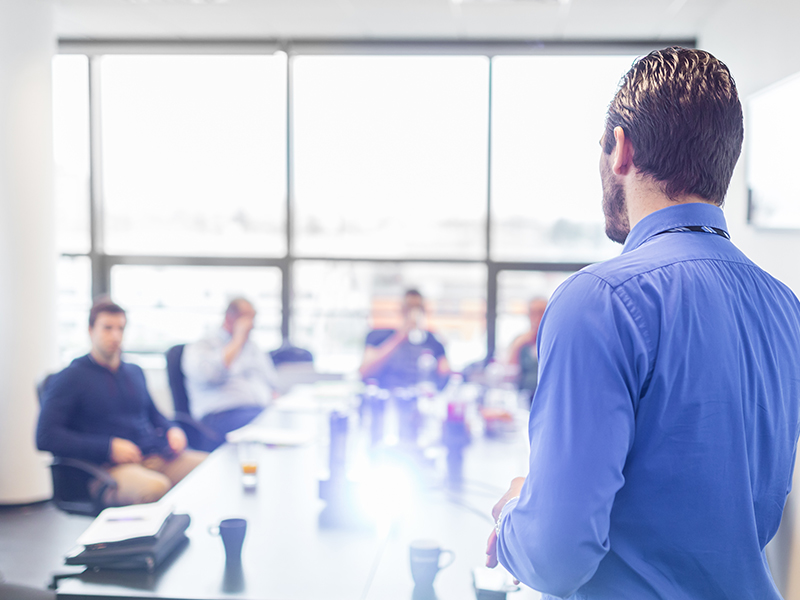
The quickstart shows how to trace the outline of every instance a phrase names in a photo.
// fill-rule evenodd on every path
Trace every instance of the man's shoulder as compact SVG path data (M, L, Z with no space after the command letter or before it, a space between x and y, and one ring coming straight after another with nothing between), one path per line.
M366 345L371 346L377 346L381 344L394 334L397 330L390 328L381 328L372 330L367 334L366 341Z
M55 396L62 396L67 392L74 392L84 388L92 380L93 372L91 359L88 354L75 359L65 368L48 376L44 382L42 390L47 398Z
M50 377L51 381L81 379L86 377L88 373L92 371L93 362L89 354L74 358L69 365L60 371L55 373Z
M120 370L130 375L139 375L144 376L144 372L141 366L135 363L123 361L120 361Z
M677 265L684 264L692 265L701 262L714 262L731 264L741 268L761 270L734 245L723 239L710 234L683 234L677 233L654 236L637 248L610 259L590 265L578 272L601 280L611 287L616 288L639 276Z

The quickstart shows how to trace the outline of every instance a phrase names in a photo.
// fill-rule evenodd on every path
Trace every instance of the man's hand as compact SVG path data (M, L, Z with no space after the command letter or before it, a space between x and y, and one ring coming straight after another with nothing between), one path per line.
M223 362L226 368L230 368L233 362L239 355L247 341L250 333L254 326L254 316L250 315L240 315L233 323L231 327L231 341L223 350Z
M506 503L513 498L519 497L525 478L519 477L513 479L508 490L495 505L492 510L492 516L496 522L499 518L502 510ZM487 554L486 566L490 568L496 567L498 563L496 545L497 547L497 533L493 529L487 541L486 556Z
M232 337L238 341L245 341L249 335L254 326L254 318L249 315L240 315L235 321L233 325Z
M519 496L523 485L525 481L525 477L517 477L512 480L509 489L500 499L495 505L492 510L492 516L496 522L499 519L502 509L508 501Z
M111 440L109 457L112 463L119 464L125 464L127 463L138 464L142 462L142 454L140 448L135 444L129 440L121 438L113 437Z
M187 447L187 439L183 430L178 427L172 427L166 431L166 437L170 448L176 455L181 453Z

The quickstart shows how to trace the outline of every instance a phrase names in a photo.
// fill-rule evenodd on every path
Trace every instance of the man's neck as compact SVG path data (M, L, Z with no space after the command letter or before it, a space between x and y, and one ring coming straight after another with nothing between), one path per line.
M665 194L660 183L654 181L648 177L637 176L626 189L626 201L630 228L633 229L637 223L647 216L661 209L680 204L698 203L715 204L700 196L691 194L683 195L673 199Z
M90 353L91 358L98 364L114 372L118 370L121 363L121 358L118 353L108 357L100 353L93 348Z

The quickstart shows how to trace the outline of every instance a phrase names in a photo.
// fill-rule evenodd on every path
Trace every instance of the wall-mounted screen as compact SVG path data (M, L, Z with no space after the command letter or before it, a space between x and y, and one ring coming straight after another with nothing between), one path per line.
M749 211L749 222L754 225L771 228L800 228L800 179L797 175L800 165L800 78L800 73L782 81L751 97L748 101L745 127L747 154L747 177L750 196Z

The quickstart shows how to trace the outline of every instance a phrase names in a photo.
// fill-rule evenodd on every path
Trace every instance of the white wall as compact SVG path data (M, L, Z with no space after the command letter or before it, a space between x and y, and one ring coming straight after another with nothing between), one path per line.
M47 0L0 0L0 504L28 503L50 497L50 482L43 456L35 451L33 438L38 412L38 404L34 388L37 378L57 364L55 336L56 254L54 242L55 226L52 187L51 63L55 47L51 2Z
M748 96L782 79L800 71L800 54L797 43L800 32L800 3L793 0L728 0L708 21L698 35L698 46L710 52L728 65L736 81L745 109ZM747 204L747 188L745 178L745 162L748 158L744 154L739 162L727 197L725 211L734 243L760 266L790 286L800 296L800 270L797 266L800 253L800 231L760 230L746 224ZM745 115L745 139L747 135L747 123Z

